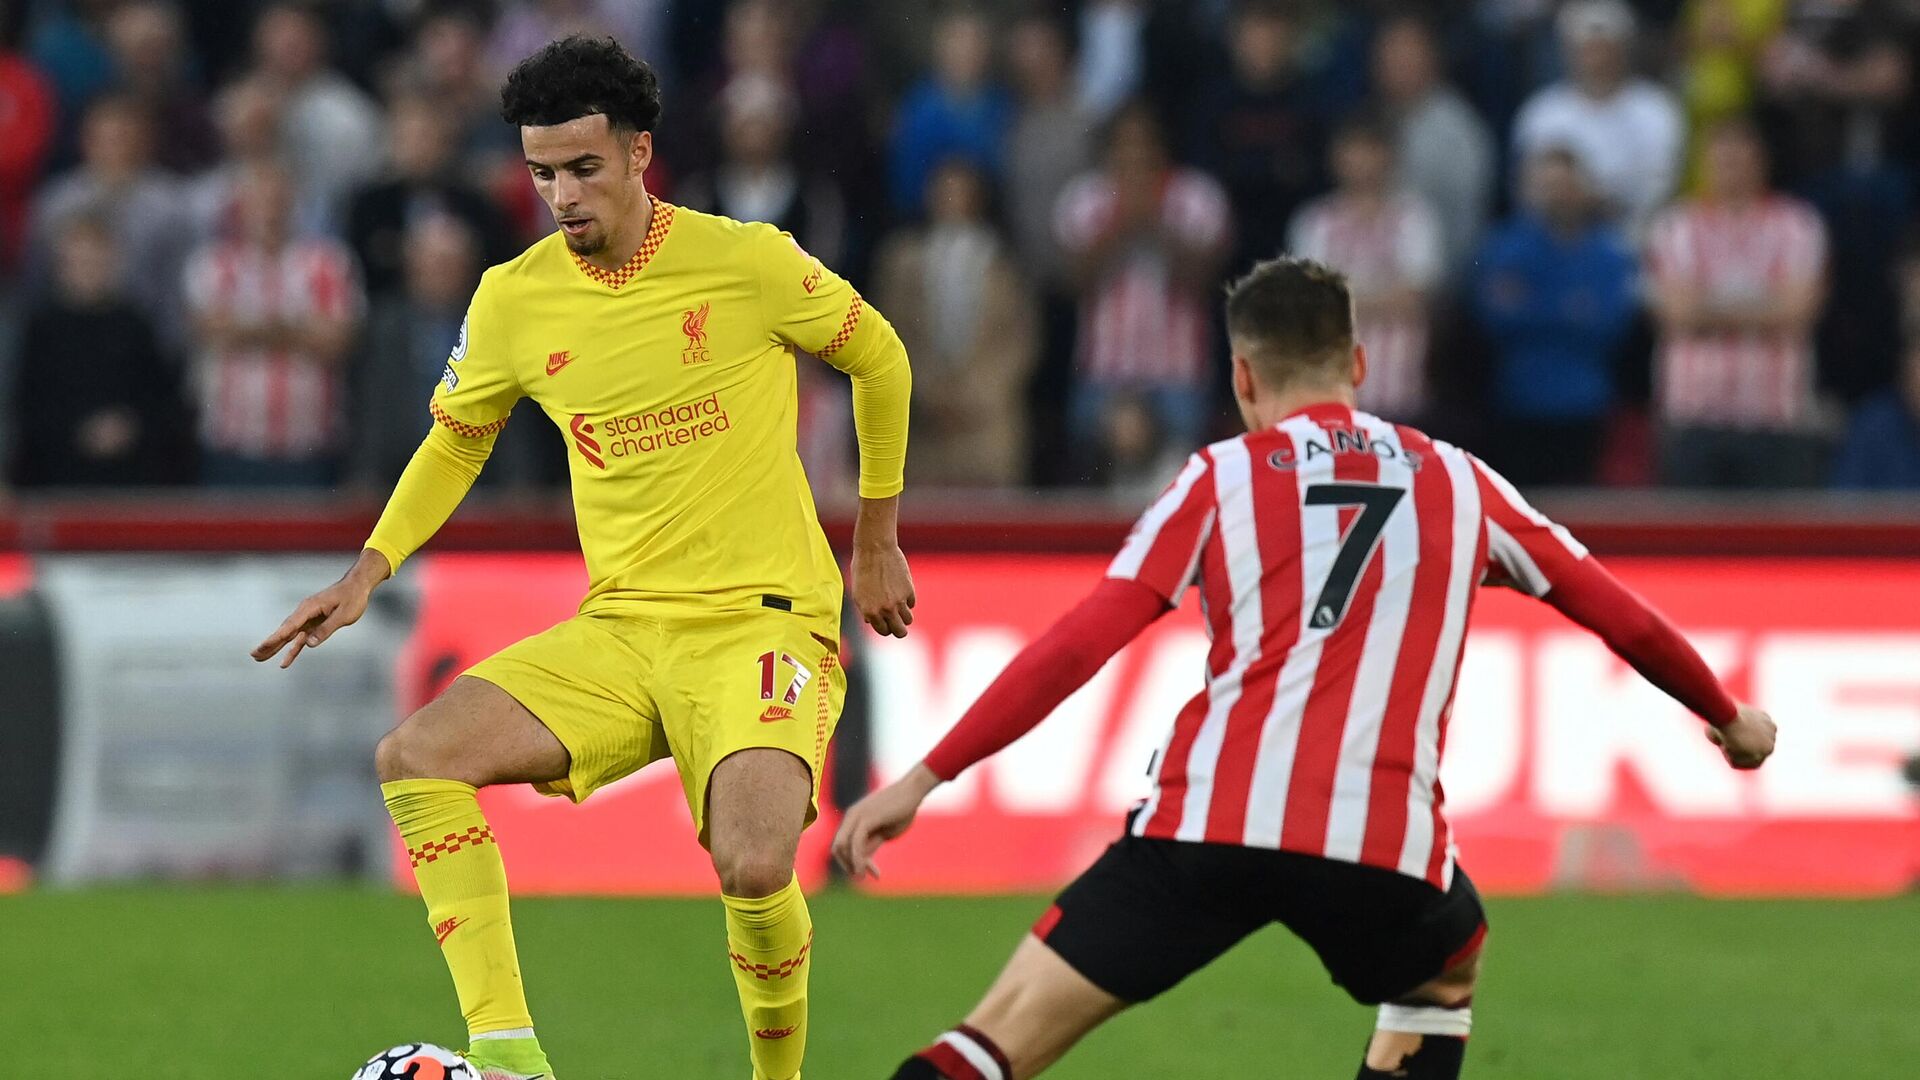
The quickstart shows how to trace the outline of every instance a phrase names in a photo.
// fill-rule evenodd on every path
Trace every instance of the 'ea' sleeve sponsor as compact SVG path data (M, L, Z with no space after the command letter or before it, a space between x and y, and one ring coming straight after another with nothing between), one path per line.
M887 498L902 491L911 386L911 373L905 348L887 320L868 305L849 283L799 247L790 235L765 227L757 230L749 251L759 274L762 314L772 339L810 353L849 375L853 383L853 403L861 463L860 495L865 498Z

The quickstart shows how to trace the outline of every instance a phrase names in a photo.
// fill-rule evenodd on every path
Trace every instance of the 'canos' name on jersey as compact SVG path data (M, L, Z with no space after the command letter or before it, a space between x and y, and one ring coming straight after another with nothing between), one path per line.
M1424 464L1420 453L1403 449L1384 439L1372 436L1364 431L1345 428L1325 429L1326 438L1310 437L1305 440L1304 450L1300 451L1289 445L1274 450L1267 457L1268 464L1275 469L1291 471L1303 461L1311 463L1321 458L1355 454L1373 456L1383 461L1400 461L1410 470L1417 472Z

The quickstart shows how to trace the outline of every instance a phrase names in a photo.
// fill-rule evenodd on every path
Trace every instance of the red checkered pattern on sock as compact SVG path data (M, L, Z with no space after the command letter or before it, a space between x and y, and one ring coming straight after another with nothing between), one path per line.
M416 867L424 863L430 863L465 848L495 842L489 826L473 826L461 832L447 834L442 840L424 842L418 847L408 847L412 867Z
M817 354L818 358L825 359L833 355L846 345L858 326L863 308L863 300L857 293L852 300L840 330Z
M806 942L795 956L771 966L754 962L739 953L730 951L729 955L736 967L760 980L785 979L796 973L805 961L810 951L814 933L810 930Z

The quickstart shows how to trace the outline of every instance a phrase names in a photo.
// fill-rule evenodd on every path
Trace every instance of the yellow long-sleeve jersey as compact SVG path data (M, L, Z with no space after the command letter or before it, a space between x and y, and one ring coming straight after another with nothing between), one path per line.
M819 526L796 446L796 349L817 356L852 376L863 498L885 498L901 491L911 378L905 351L892 327L842 279L776 230L655 202L645 243L619 271L604 271L573 255L557 232L484 275L430 408L435 423L403 475L366 546L381 552L395 570L445 522L472 484L511 408L523 395L536 401L566 440L578 532L591 582L580 611L659 602L721 610L790 604L795 613L837 622L842 587L838 566Z

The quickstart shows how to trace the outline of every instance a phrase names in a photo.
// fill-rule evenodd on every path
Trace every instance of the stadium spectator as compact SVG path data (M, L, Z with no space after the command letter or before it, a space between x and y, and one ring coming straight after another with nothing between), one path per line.
M40 180L54 137L58 110L53 89L45 77L31 62L0 39L0 281L12 276L24 231L32 192Z
M228 238L236 234L237 209L235 192L252 166L279 161L282 98L262 79L247 77L235 80L222 89L214 104L214 115L220 135L222 155L214 166L188 181L186 188L193 233L200 242ZM326 218L318 206L303 204L296 215L305 227L322 227Z
M1383 105L1394 126L1398 182L1430 206L1443 232L1445 265L1450 278L1460 273L1487 225L1495 184L1495 145L1490 129L1456 89L1446 81L1440 50L1431 25L1421 18L1402 16L1383 24L1374 42L1373 75Z
M1494 352L1487 456L1511 481L1522 486L1594 483L1610 414L1616 403L1615 357L1634 324L1637 266L1625 237L1597 212L1595 197L1574 153L1562 147L1538 151L1524 166L1524 211L1492 231L1475 261L1474 308Z
M82 117L93 100L111 90L117 74L113 57L106 40L105 21L121 0L65 0L35 5L28 45L29 56L54 87L64 131L71 131L73 122ZM57 147L63 164L77 147L69 143Z
M898 233L882 246L876 261L876 305L888 312L914 363L913 452L908 462L909 483L940 487L1012 486L1020 482L1027 466L1024 392L1038 352L1038 323L1032 291L988 217L988 181L976 165L964 158L950 158L932 174L926 199L926 225Z
M662 121L669 126L670 136L661 140L672 147L675 168L698 173L716 168L723 153L720 136L724 93L731 82L744 78L768 79L797 94L802 81L796 72L793 13L767 0L738 0L727 7L722 20L679 15L682 21L695 23L720 22L718 29L708 28L705 33L713 39L710 47L688 59L686 75L691 84L688 102L665 114ZM652 174L658 165L649 167L649 184L658 186ZM838 124L834 127L859 126Z
M1654 223L1649 246L1652 303L1663 330L1657 366L1658 405L1663 424L1662 473L1666 483L1688 486L1816 486L1824 474L1815 387L1813 329L1826 295L1826 232L1818 216L1806 203L1768 190L1766 152L1755 130L1743 121L1727 121L1708 133L1703 162L1703 195L1678 204Z
M1719 121L1749 113L1756 104L1760 58L1781 26L1788 0L1687 0L1677 20L1681 42L1680 89L1694 132L1703 131Z
M1079 49L1076 75L1077 97L1097 117L1107 118L1142 89L1146 72L1147 32L1151 13L1149 0L1092 0L1079 6Z
M402 246L401 277L393 290L372 297L364 339L349 359L352 404L345 482L359 489L384 490L394 484L431 425L427 404L436 381L442 378L482 271L482 240L464 219L430 212L408 223ZM530 488L565 473L565 462L551 463L555 433L536 409L501 430L478 484L483 487Z
M1846 396L1860 397L1891 383L1901 340L1898 300L1891 283L1901 240L1914 217L1913 155L1916 148L1912 50L1920 13L1894 0L1853 0L1847 3L1789 1L1786 24L1763 60L1763 125L1773 149L1782 187L1801 193L1818 208L1830 230L1833 293L1844 297L1820 330L1823 383Z
M742 220L769 222L794 236L809 252L830 265L841 263L846 229L846 209L834 185L796 163L791 144L799 102L785 84L764 74L737 75L724 89L719 100L722 158L714 169L691 176L676 190L676 199L689 207Z
M503 215L487 197L467 183L467 173L457 164L455 116L436 99L405 93L390 103L388 119L390 174L356 191L348 204L345 235L360 263L368 292L378 294L398 287L405 272L405 240L414 222L446 214L464 223L481 242L482 266L507 261L519 251Z
M1166 438L1157 415L1150 402L1137 394L1123 393L1112 399L1101 419L1100 443L1105 452L1092 471L1091 479L1106 491L1116 503L1135 505L1149 503L1179 471L1184 459L1179 446Z
M294 218L295 184L286 169L269 163L252 164L235 192L238 236L203 247L192 259L186 274L187 301L196 329L195 383L199 388L203 483L216 486L322 487L331 483L342 444L343 362L364 305L351 254L336 241L299 233Z
M1066 266L1051 225L1054 207L1066 185L1086 168L1093 156L1094 117L1075 95L1071 77L1072 52L1065 25L1056 17L1033 12L1013 23L1008 36L1008 57L1017 106L1008 142L1006 196L1014 243L1026 270L1054 290L1064 285Z
M1344 272L1355 308L1355 335L1368 353L1367 377L1358 390L1359 407L1389 420L1412 423L1422 416L1429 404L1427 366L1432 300L1444 270L1444 242L1436 215L1418 196L1395 188L1394 139L1389 127L1374 117L1362 116L1345 122L1332 142L1330 157L1336 190L1305 205L1292 221L1286 250Z
M211 166L219 154L219 139L206 98L188 76L192 62L179 9L167 0L134 0L115 11L106 22L107 38L117 64L122 89L142 102L165 137L156 140L155 161L175 174L189 175Z
M316 8L298 0L286 0L267 5L254 28L254 73L281 97L281 151L301 187L302 201L323 207L330 215L340 213L351 190L376 176L382 166L384 149L381 114L375 101L329 65L329 31Z
M1064 188L1092 162L1098 120L1077 94L1073 78L1072 24L1058 14L1031 10L1012 24L1007 35L1007 54L1017 105L1009 140L1004 193L1011 240L1023 271L1040 296L1040 360L1029 392L1029 479L1038 485L1063 482L1072 469L1064 442L1064 411L1072 377L1076 318L1073 282L1067 260L1052 225L1054 209Z
M1560 11L1558 28L1570 78L1542 89L1525 104L1517 117L1514 137L1518 160L1525 160L1541 148L1563 144L1576 150L1613 216L1635 236L1676 189L1686 136L1680 109L1667 89L1633 74L1634 13L1622 0L1574 0Z
M54 293L30 309L25 322L11 400L15 441L11 480L18 487L103 485L116 487L187 480L186 444L174 434L184 429L176 370L163 356L149 318L120 296L113 237L98 214L82 213L56 228Z
M1070 404L1069 427L1077 446L1096 446L1109 402L1122 395L1141 395L1151 404L1163 438L1180 447L1201 440L1211 416L1210 315L1221 262L1231 241L1231 216L1225 191L1205 173L1172 164L1158 120L1148 105L1137 102L1122 109L1109 124L1102 167L1071 182L1057 207L1056 232L1072 266L1080 297L1080 326L1077 345L1077 382Z
M112 237L125 296L158 325L164 343L180 341L185 325L179 320L177 287L180 267L194 239L186 194L180 183L153 164L151 119L139 102L123 94L100 97L89 107L80 132L82 164L43 185L31 213L28 251L29 271L37 274L36 288L44 288L51 267L56 228L83 213L98 216Z
M1767 48L1760 66L1770 131L1779 150L1782 180L1796 187L1835 169L1869 167L1902 155L1910 146L1912 59L1908 54L1913 19L1889 0L1788 0L1784 27Z
M528 0L504 5L488 42L488 57L493 76L499 78L525 58L555 40L575 34L613 37L639 55L652 56L655 44L663 40L659 20L666 6L664 0Z
M1276 255L1285 243L1290 220L1304 202L1325 189L1326 127L1311 99L1298 60L1300 28L1296 11L1278 0L1247 0L1235 8L1228 40L1228 66L1201 90L1190 122L1182 125L1190 137L1189 158L1224 184L1236 216L1236 244L1232 261L1236 266Z
M499 81L485 57L487 31L484 11L476 5L451 4L430 9L416 27L413 46L400 79L415 91L440 103L454 129L459 167L467 171L476 184L489 187L501 172L508 172L515 192L525 186L518 133L499 119Z
M1920 491L1920 338L1908 342L1903 354L1903 368L1898 384L1868 399L1855 412L1836 457L1832 482L1835 488L1854 490L1891 490Z
M1000 174L1006 136L1013 117L1012 103L1005 89L992 81L992 27L985 12L961 7L942 16L933 37L933 65L929 77L907 91L898 108L892 134L890 180L895 210L907 215L922 207L929 176L938 164L953 155L965 155L997 179Z

